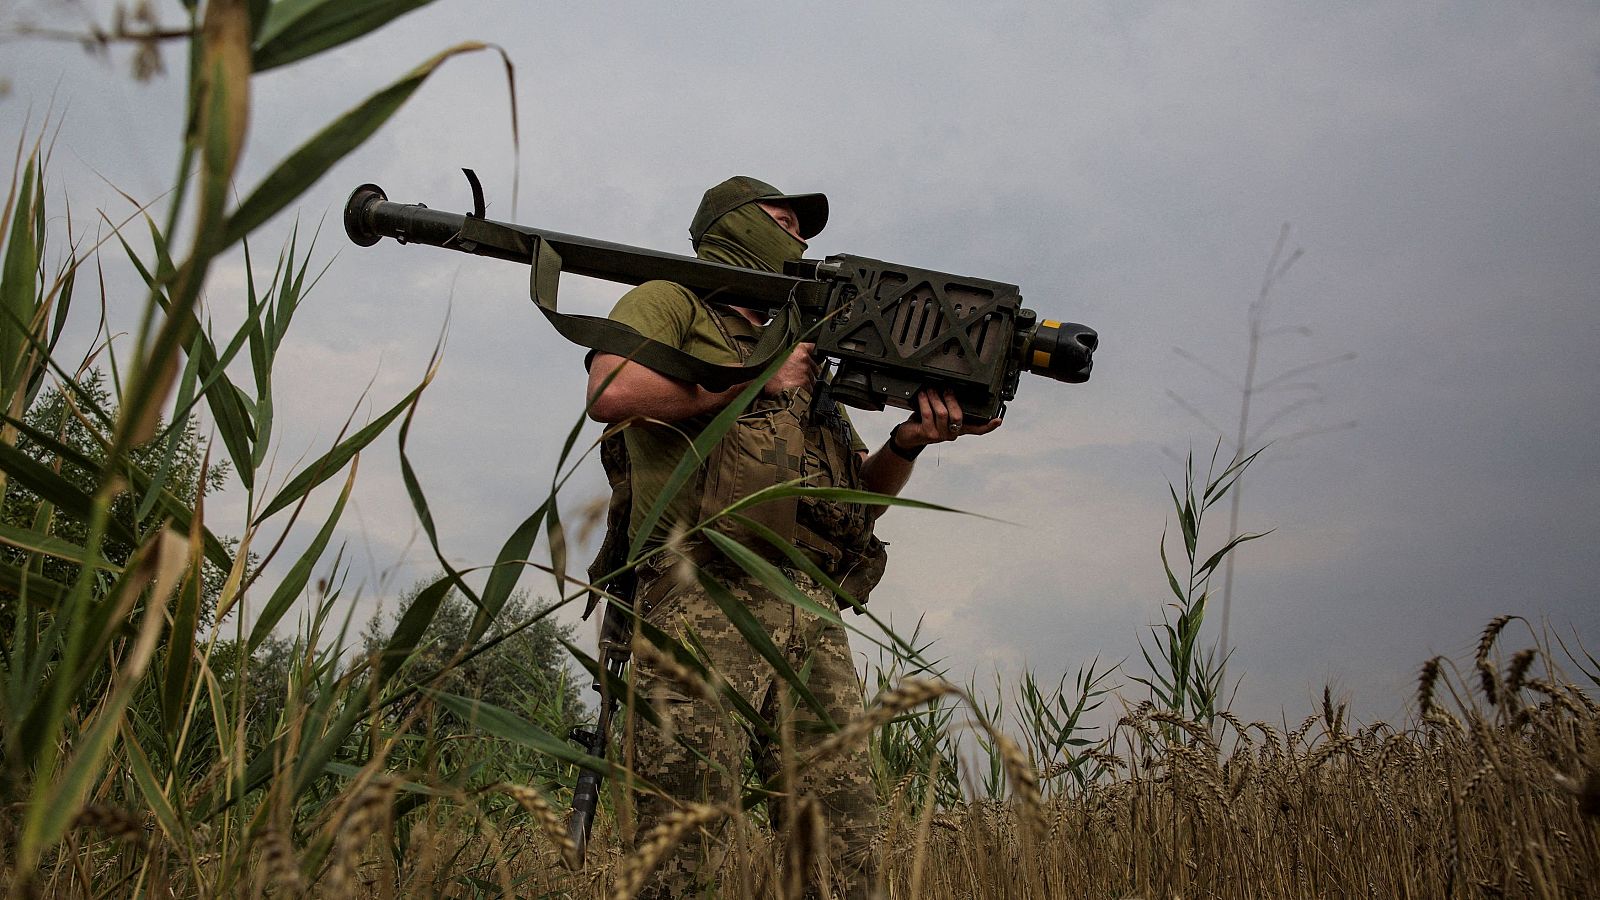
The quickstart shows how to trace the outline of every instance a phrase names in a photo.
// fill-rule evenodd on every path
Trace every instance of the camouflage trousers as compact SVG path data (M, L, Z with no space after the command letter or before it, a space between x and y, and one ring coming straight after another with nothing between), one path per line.
M648 659L634 658L635 697L648 700L664 721L660 730L635 716L632 765L639 776L664 792L636 794L638 843L673 812L688 803L739 806L746 756L751 753L758 777L779 792L767 805L773 834L814 847L814 865L784 873L785 880L804 878L810 885L807 896L869 898L878 867L873 845L879 826L879 805L864 742L814 761L806 757L829 733L816 714L745 639L698 583L669 572L655 577L679 579L669 588L641 582L638 597L661 597L640 611L648 621L704 655L704 662L790 745L787 753L769 736L754 736L726 698L716 703ZM714 565L704 569L749 610L837 725L860 715L863 695L843 628L797 608L741 573ZM744 893L723 864L743 822L720 819L690 834L661 863L640 897L740 896ZM824 608L834 608L832 595L801 572L786 572L797 586Z

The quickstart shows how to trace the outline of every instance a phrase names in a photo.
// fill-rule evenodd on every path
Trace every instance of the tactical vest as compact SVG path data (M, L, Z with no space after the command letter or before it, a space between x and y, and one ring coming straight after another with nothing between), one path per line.
M815 399L808 388L772 397L761 395L739 417L707 457L699 513L701 522L716 516L735 503L767 487L797 481L815 487L861 488L862 461L852 446L850 423L831 398ZM798 548L860 604L882 577L887 559L886 545L872 534L875 518L869 506L805 496L768 501L743 509L740 514L774 532L784 542ZM601 455L612 491L607 518L607 533L589 573L591 584L626 563L632 492L626 446L620 432L604 439ZM756 531L726 516L711 526L778 565L792 565L792 561ZM635 585L631 577L603 587L617 596L633 597ZM717 556L708 543L688 549L696 563L708 562ZM723 327L724 336L743 360L749 351ZM718 307L708 307L716 317L738 315ZM592 596L589 611L598 599Z

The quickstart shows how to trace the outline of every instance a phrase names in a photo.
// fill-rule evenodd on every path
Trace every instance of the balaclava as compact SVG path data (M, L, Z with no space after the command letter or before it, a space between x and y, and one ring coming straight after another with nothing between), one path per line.
M782 273L784 261L799 260L808 245L787 232L754 200L738 207L715 220L695 246L696 254L699 258L762 271Z

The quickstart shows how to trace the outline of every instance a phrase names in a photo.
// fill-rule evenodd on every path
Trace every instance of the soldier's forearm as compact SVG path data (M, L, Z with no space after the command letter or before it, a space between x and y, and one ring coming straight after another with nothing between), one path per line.
M862 470L862 483L865 490L888 495L898 495L908 481L914 467L914 462L895 450L890 444L895 438L892 432L889 440L878 450L865 459ZM875 508L875 515L881 515L889 507L881 506Z
M749 383L737 385L720 392L711 391L703 387L674 379L611 354L597 354L591 365L589 377L590 417L598 421L612 423L634 418L644 418L667 422L673 422L721 409L734 399Z

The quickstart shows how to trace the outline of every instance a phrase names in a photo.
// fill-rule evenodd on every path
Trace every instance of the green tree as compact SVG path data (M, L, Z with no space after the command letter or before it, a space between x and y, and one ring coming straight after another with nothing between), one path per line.
M27 427L16 438L16 448L90 495L96 490L99 472L87 469L72 458L74 454L104 468L110 440L108 424L119 414L98 368L80 379L73 393L52 385L41 392L24 417ZM190 509L200 496L204 468L204 490L208 495L224 489L229 471L227 461L213 460L208 467L196 417L190 417L180 425L169 428L158 422L157 437L130 451L131 461ZM22 483L6 484L0 522L15 528L44 531L80 547L87 542L88 524L45 503ZM111 516L127 533L143 538L164 521L159 510L139 508L139 498L125 489L112 500ZM78 574L79 565L57 557L37 555L36 572L60 584L71 584ZM224 573L207 562L199 618L201 626L210 623ZM101 556L117 566L125 565L136 548L134 544L112 532L101 542ZM30 554L10 546L0 545L0 551L13 563L22 565ZM33 436L33 432L68 449L65 454ZM223 541L231 548L237 541Z
M564 642L572 639L572 627L555 621L529 600L526 589L513 592L481 642L492 646L454 665L450 665L465 649L477 609L457 590L449 591L413 653L402 666L399 674L405 679L422 678L438 672L430 687L441 692L470 697L515 712L558 735L577 722L583 710ZM362 650L367 657L381 652L389 634L423 589L439 579L435 576L422 580L402 594L386 629L383 612L373 615L362 635ZM444 713L434 726L452 732L465 731L465 725ZM420 697L396 711L398 715L408 714Z

